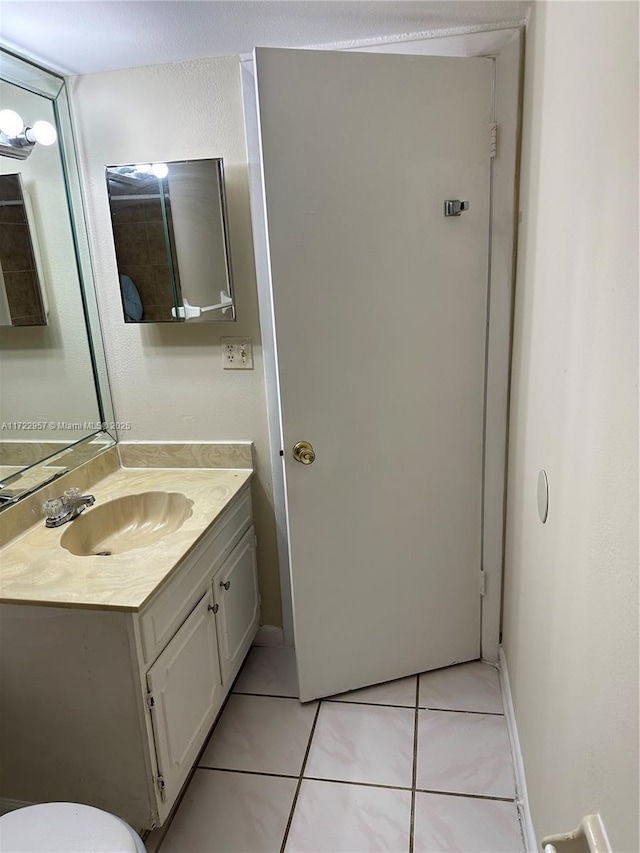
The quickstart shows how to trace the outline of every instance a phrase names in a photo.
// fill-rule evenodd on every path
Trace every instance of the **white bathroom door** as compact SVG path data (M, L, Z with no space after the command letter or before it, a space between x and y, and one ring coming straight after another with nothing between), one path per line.
M479 657L483 442L492 87L492 60L271 49L256 50L257 94L280 391L295 639L301 697L304 701ZM295 461L291 451L299 441L310 442L316 455L312 465ZM470 207L459 216L444 217L444 200L468 201Z

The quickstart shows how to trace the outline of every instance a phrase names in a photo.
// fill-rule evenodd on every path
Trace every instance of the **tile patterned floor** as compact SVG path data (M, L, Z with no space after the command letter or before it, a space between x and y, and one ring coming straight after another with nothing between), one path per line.
M477 661L301 705L298 700L293 650L281 648L254 647L249 656L160 847L160 853L373 853L379 851L398 853L520 853L524 851L515 799L515 784L497 670Z

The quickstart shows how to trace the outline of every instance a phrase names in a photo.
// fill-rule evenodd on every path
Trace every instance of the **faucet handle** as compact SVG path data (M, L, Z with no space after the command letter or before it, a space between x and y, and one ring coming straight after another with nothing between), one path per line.
M42 506L43 510L48 517L52 518L58 516L61 512L63 507L63 503L61 499L58 498L45 501Z
M68 502L78 500L81 496L81 489L77 487L70 487L63 492L63 498L64 502Z

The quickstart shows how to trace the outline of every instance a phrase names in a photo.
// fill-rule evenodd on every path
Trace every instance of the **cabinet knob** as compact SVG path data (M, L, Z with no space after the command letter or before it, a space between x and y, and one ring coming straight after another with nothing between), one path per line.
M230 587L230 581L225 581L227 582L220 581L220 587L225 588L223 589L228 590Z
M213 612L215 614L217 613L219 609L219 605L217 603L213 605L208 605L208 610Z

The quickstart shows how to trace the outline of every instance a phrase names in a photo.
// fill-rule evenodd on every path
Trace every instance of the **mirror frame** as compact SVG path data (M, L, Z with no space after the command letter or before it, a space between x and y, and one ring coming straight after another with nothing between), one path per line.
M102 428L56 450L4 479L0 491L0 510L9 507L59 476L72 470L117 443L117 434L98 310L97 300L81 191L78 165L66 86L64 78L0 45L0 79L49 100L52 104L57 130L72 234L87 336L88 350L96 392L96 421ZM12 494L8 501L1 500L1 494L5 489Z

